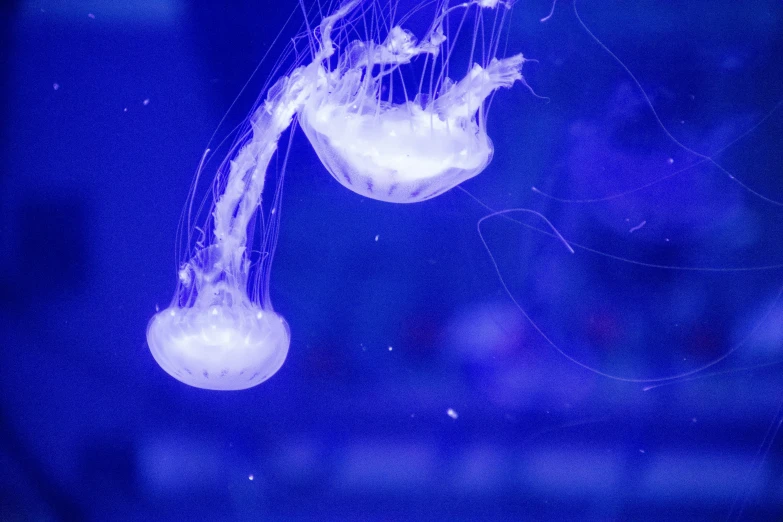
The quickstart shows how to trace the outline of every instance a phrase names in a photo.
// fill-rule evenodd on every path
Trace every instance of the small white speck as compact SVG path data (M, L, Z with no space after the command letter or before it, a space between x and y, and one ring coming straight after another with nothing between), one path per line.
M641 454L645 454L645 450L643 449L639 449L639 451Z
M95 15L92 13L90 13L86 16L91 19L95 19Z
M637 225L633 227L629 230L629 233L631 233L642 228L646 224L646 220L643 220Z
M393 351L393 347L392 346L388 346L388 351Z
M254 475L252 474L251 473L248 477L249 480L252 481L254 480Z
M446 412L448 416L453 419L457 419L459 415L458 414L454 409L450 408Z
M127 112L128 110L128 109L126 106L123 110L123 112Z
M674 163L674 159L669 157L667 161L669 165L670 163L670 165Z
M150 102L149 98L145 99L144 99L142 103L143 103L144 106L147 106Z
M665 238L665 242L669 242L670 240L670 238Z
M381 236L377 235L376 235L374 239L375 239L376 243L377 242L379 241L379 237Z
M59 90L60 86L60 84L58 83L53 83L53 88L55 91Z

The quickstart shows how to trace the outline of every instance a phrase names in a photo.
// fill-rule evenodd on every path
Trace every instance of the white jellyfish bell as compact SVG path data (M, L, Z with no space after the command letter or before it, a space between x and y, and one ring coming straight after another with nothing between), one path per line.
M321 23L318 62L321 85L305 102L299 114L299 122L323 164L339 183L360 195L392 203L412 203L430 199L479 174L492 161L493 145L486 131L485 101L499 87L509 87L522 78L521 69L525 58L520 54L498 60L499 34L508 5L497 0L479 0L450 5L446 2L438 4L434 19L421 40L399 25L379 29L377 20L387 21L377 2L358 6L363 23L341 24L332 36L336 22L358 4L351 2ZM455 83L448 77L449 71L467 70L466 76ZM366 40L350 39L362 27L369 34ZM455 61L455 52L469 55L459 66ZM485 22L483 12L494 8L490 21ZM468 45L458 49L461 32ZM428 4L420 4L402 22Z
M495 90L521 79L522 54L502 59L494 58L499 44L498 31L504 15L494 18L490 38L484 38L482 10L497 7L497 0L480 0L453 5L441 3L421 43L400 26L389 23L383 41L372 38L391 17L375 2L352 0L324 19L314 34L308 33L313 61L305 66L300 63L268 89L264 103L253 112L233 151L220 166L211 188L212 203L202 220L190 218L197 194L198 174L183 214L187 249L179 268L177 289L171 305L153 316L147 330L148 345L156 361L168 374L191 386L219 390L234 390L252 387L274 375L284 363L291 342L287 322L273 310L269 296L269 275L278 232L281 177L277 180L275 196L266 213L261 200L268 167L278 148L278 141L296 117L329 172L345 186L364 196L404 204L429 199L480 173L492 159L492 144L486 133L484 102ZM455 83L447 75L459 32L466 23L473 26L466 77ZM422 60L414 96L408 97L410 82L403 79L401 69L418 57ZM369 35L365 40L348 38L362 26ZM260 248L255 249L251 238L258 223ZM447 28L455 15L458 26L452 38ZM395 85L402 90L402 101L394 99ZM433 3L425 2L411 11L408 16ZM473 63L477 54L483 63Z

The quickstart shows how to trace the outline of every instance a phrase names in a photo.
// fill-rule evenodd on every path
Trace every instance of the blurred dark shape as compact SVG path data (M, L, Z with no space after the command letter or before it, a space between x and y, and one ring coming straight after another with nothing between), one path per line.
M17 208L15 232L17 243L15 250L18 277L14 278L15 291L20 300L46 298L65 294L78 295L90 278L90 241L88 236L91 226L86 203L76 193L60 195L57 199L45 197L38 199L29 198Z
M14 430L5 410L0 406L0 449L10 456L10 464L0 468L0 483L6 487L13 481L15 487L9 491L0 490L0 516L5 520L28 520L41 516L49 510L55 519L67 522L85 520L86 512L73 497L64 485L53 480L38 457ZM41 505L29 502L30 497L40 499ZM20 474L13 474L16 469ZM10 471L10 476L6 475Z
M12 28L17 8L15 0L0 2L0 93L8 93L11 76L10 66L14 45ZM8 206L10 202L8 198L0 197L0 275L0 292L0 305L6 306L13 297L11 286L11 278L7 275L11 267L10 259L11 247L9 239L11 230L7 220L9 213ZM0 122L9 122L9 107L11 102L8 96L0 95ZM0 160L0 191L5 187L8 175L8 165ZM0 143L8 143L12 130L10 125L0 125Z
M85 439L81 453L82 480L85 485L108 492L113 490L118 496L136 498L136 490L138 483L136 455L138 451L135 440L126 434L114 432L108 432L104 434L93 434Z

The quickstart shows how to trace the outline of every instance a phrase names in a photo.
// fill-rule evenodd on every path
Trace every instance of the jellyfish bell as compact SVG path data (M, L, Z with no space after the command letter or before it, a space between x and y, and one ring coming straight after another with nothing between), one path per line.
M217 248L213 246L199 252L180 272L180 282L172 305L154 315L148 326L147 339L153 357L164 371L184 383L195 387L217 390L237 390L252 387L266 380L277 372L285 361L290 343L290 331L286 321L269 306L254 302L246 293L247 280L232 280L231 270L216 270L216 260L211 257L217 254Z
M235 390L249 388L266 380L277 372L285 360L290 342L290 333L285 319L271 311L265 311L247 302L229 307L219 304L206 308L167 309L153 317L148 329L148 339L151 351L156 361L167 373L186 384L200 388L220 390Z
M393 203L414 203L432 198L477 175L485 169L492 159L493 146L486 130L485 100L501 87L510 87L522 78L521 69L525 60L521 54L501 59L496 58L500 23L492 23L493 33L486 40L480 34L482 11L489 9L507 9L496 0L481 0L452 5L440 3L439 12L422 40L418 41L412 33L397 25L391 27L382 42L373 35L366 40L349 40L344 28L332 36L335 19L328 16L321 25L320 51L314 63L322 85L303 104L298 121L321 161L333 177L345 187L363 196ZM452 62L456 40L464 25L473 25L472 39L467 75L456 83L448 77L449 68L458 69ZM458 15L458 29L449 35L447 19ZM484 42L481 64L475 62L477 40ZM413 68L417 77L413 83L401 70ZM473 23L466 23L469 12L476 17ZM394 100L394 88L402 99ZM350 10L357 1L345 6ZM341 50L336 52L333 39ZM358 24L344 24L350 29Z

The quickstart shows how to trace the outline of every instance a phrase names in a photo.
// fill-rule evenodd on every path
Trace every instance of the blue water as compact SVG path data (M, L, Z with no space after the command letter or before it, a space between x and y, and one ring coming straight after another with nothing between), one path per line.
M321 165L301 131L295 133L285 181L280 238L272 275L272 301L291 326L292 344L284 368L266 383L242 392L214 392L185 386L161 371L145 344L146 321L171 300L176 278L174 247L178 220L198 161L224 113L218 141L249 112L273 62L255 69L296 2L226 2L209 6L174 0L128 4L82 1L6 2L2 8L0 152L0 520L780 520L783 516L783 376L783 205L783 67L783 5L778 1L578 1L579 16L605 49L579 23L570 1L561 0L547 23L548 1L519 1L513 9L506 48L538 61L525 64L524 75L537 96L519 85L494 97L487 122L496 152L489 169L443 196L416 205L394 205L362 198L337 184ZM476 229L488 210L532 209L546 216L575 249L573 255L531 215L516 211L486 220ZM655 383L650 380L685 374L689 377Z

